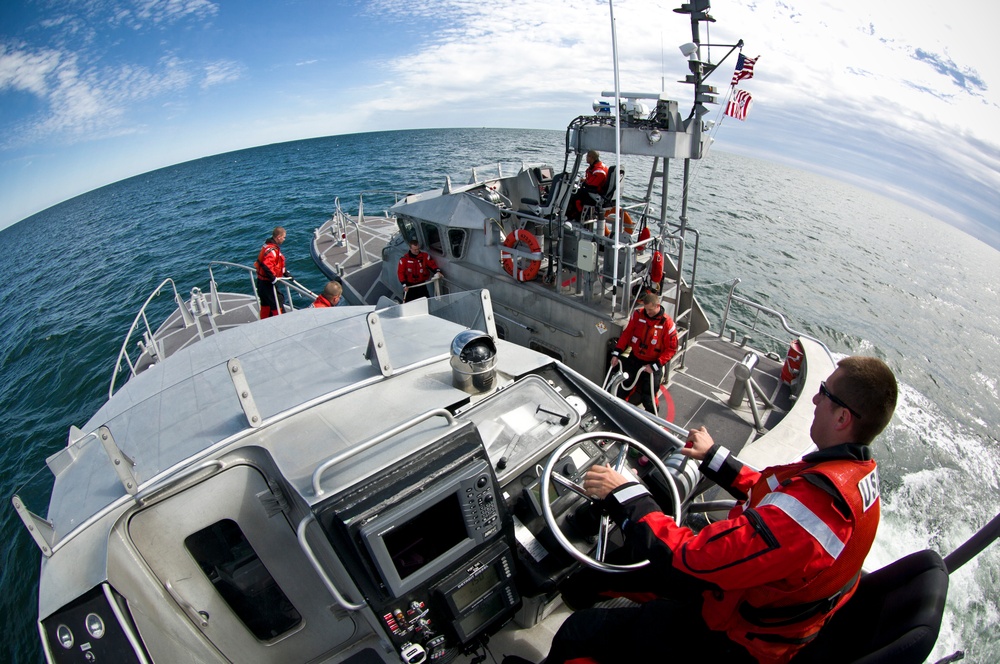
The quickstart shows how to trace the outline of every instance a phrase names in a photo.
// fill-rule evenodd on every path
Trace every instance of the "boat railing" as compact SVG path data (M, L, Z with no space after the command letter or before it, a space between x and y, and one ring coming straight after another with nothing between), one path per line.
M222 261L209 262L210 293L207 299L199 288L192 288L190 300L185 301L178 291L172 278L167 278L156 287L147 298L136 315L126 335L119 352L108 390L108 398L114 395L119 376L127 370L130 379L139 373L141 359L145 358L154 364L159 363L166 356L166 350L157 332L171 314L167 315L155 329L150 322L150 307L168 286L177 313L180 317L179 324L185 329L195 326L199 340L207 334L202 327L201 317L206 317L212 333L218 333L216 318L227 313L220 295L215 273L216 268L222 267L242 271L249 275L249 294L256 299L256 268L240 264ZM308 299L310 304L317 295L294 280L282 278L275 281L275 289L284 288L286 306L291 310L295 309L294 293ZM135 358L129 352L134 336L141 330L142 338L135 344Z
M778 350L787 347L788 340L779 337L763 328L764 320L763 315L778 322L783 330L793 336L811 340L821 346L833 363L833 354L825 343L813 336L791 327L783 313L767 306L736 294L736 289L741 280L735 277L732 282L719 329L719 337L724 338L728 327L732 341L735 341L736 328L744 330L744 336L741 343L745 344L749 342L752 334L757 334L776 343ZM743 305L754 315L750 321L742 321L731 318L733 304Z
M216 316L226 313L219 295L218 285L213 268L218 267L235 269L247 273L250 280L250 288L249 293L256 294L256 269L250 266L226 261L211 261L209 265L211 315ZM318 295L293 279L285 277L274 280L275 288L281 287L285 289L285 300L290 310L295 310L294 293L308 299L310 305Z
M519 173L524 169L524 162L497 162L484 165L476 166L472 168L470 178L467 184L478 184L492 180L496 180Z
M365 313L371 356L358 354L354 368L344 373L340 354L307 354L314 371L308 380L298 383L295 399L288 399L284 376L269 369L283 348L316 343L315 326L247 348L223 361L210 361L187 376L172 376L170 387L130 395L121 408L111 408L105 421L88 433L72 426L67 445L46 459L46 466L21 483L11 500L16 511L38 547L47 558L110 513L130 504L149 504L179 485L225 469L225 463L219 460L219 452L247 438L262 427L271 426L391 374L411 371L427 364L447 360L450 350L441 344L414 344L409 342L410 321L424 310L427 316L449 321L465 329L483 330L495 339L497 334L489 291L465 291L406 305L393 305ZM219 388L212 394L213 422L183 415L184 406L171 403L167 390L190 395L208 384ZM71 499L52 501L53 493L63 477L82 472L87 478L83 485L67 484L63 494ZM352 378L338 382L330 379L339 372ZM447 411L430 413L455 422ZM156 454L143 454L142 449L157 449ZM336 317L326 325L338 325ZM156 423L151 427L136 423ZM169 280L159 288L166 290Z
M175 282L171 278L167 278L156 287L146 299L133 321L126 335L118 355L108 392L109 399L114 394L117 377L123 369L123 364L127 365L131 376L137 375L136 364L129 355L128 351L131 340L137 329L142 326L143 340L138 342L139 354L147 353L155 362L162 355L163 349L155 337L155 330L151 327L147 314L147 309L169 284L175 304L183 319L185 327L193 323L193 317L176 288Z
M447 282L447 279L439 272L432 275L430 278L423 282L406 286L406 288L415 288L423 286L432 286L433 290L433 296L438 297L442 295L441 288L441 282L443 281Z
M376 219L382 221L391 219L389 208L409 196L406 192L371 190L359 193L358 213L355 218L343 211L339 197L335 198L333 215L327 222L314 231L317 237L322 233L329 233L334 239L334 246L341 247L347 244L348 229L351 228L355 237L355 244L360 254L359 268L381 259L379 255L370 255L362 238L362 227L366 221ZM371 197L392 197L392 203L381 207L381 215L365 216L365 196Z
M371 198L376 196L393 197L393 206L411 194L404 192L393 191L387 190L370 190L359 193L358 222L364 223L366 219L365 212L365 196ZM382 214L379 218L389 219L389 208L391 205L382 209ZM337 204L339 210L339 198Z

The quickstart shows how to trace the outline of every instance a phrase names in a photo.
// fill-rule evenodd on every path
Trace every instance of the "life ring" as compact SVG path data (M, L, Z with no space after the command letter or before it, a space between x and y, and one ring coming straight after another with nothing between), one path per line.
M635 228L633 221L627 210L621 209L623 226L623 232L628 235L632 234ZM615 209L608 209L605 213L605 220L608 221L609 217L615 214ZM611 227L606 222L605 231L605 236L611 236Z
M501 250L501 261L506 272L518 281L530 281L535 278L540 268L541 260L536 258L531 259L525 268L521 268L521 258L517 258L517 266L515 270L515 258L513 252ZM520 242L527 246L531 254L540 254L541 250L538 240L531 232L525 229L519 229L507 235L503 243L505 249L514 249Z

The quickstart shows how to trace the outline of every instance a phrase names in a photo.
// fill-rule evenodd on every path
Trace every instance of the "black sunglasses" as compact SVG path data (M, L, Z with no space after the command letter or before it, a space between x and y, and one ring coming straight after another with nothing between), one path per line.
M836 405L844 408L850 412L856 418L861 419L861 415L849 406L843 401L830 392L826 386L825 381L821 381L819 388L820 394L824 396Z

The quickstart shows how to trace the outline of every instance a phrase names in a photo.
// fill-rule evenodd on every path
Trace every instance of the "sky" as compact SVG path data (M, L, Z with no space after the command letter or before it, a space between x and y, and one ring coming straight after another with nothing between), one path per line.
M601 91L614 89L610 10L604 0L5 0L0 15L0 229L80 193L138 174L211 154L292 140L379 130L476 126L563 129L571 118L588 112ZM754 78L741 84L755 99L746 122L723 118L713 148L804 168L880 192L945 221L1000 249L1000 60L992 50L1000 20L1000 2L975 0L959 5L920 0L716 0L711 13L717 22L702 28L702 42L723 45L745 40L744 55L758 57ZM682 0L616 0L613 5L622 91L665 92L688 108L691 88L678 82L688 70L677 46L691 40L688 18L671 12ZM708 80L726 94L735 61L733 55ZM710 48L713 63L729 48Z

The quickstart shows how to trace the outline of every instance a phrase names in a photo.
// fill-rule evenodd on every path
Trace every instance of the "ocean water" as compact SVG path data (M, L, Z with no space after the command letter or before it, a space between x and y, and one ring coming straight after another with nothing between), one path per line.
M740 293L786 313L793 326L825 341L837 355L872 354L884 358L896 372L903 390L895 419L876 444L883 485L883 520L868 566L871 570L924 547L947 554L1000 511L1000 406L996 369L1000 364L1000 253L967 235L896 202L821 176L717 151L695 167L688 222L701 233L698 279L701 301L716 322L722 314L729 278L740 277ZM289 229L284 249L295 278L317 291L326 281L308 256L312 230L330 216L337 196L346 210L356 209L358 192L376 190L417 191L442 186L447 176L464 183L472 166L501 162L546 162L562 167L564 133L556 131L450 129L356 134L274 145L215 156L141 175L69 200L0 232L9 263L0 288L0 487L6 499L44 466L45 458L65 445L70 425L82 425L103 402L122 340L141 302L164 278L173 277L180 292L207 285L207 264L214 259L251 264L261 243L275 224ZM931 662L963 649L969 662L1000 662L1000 543L952 575L947 614ZM11 507L1 512L3 566L0 570L0 612L8 631L5 662L42 662L35 621L39 552ZM645 175L627 185L643 190Z

